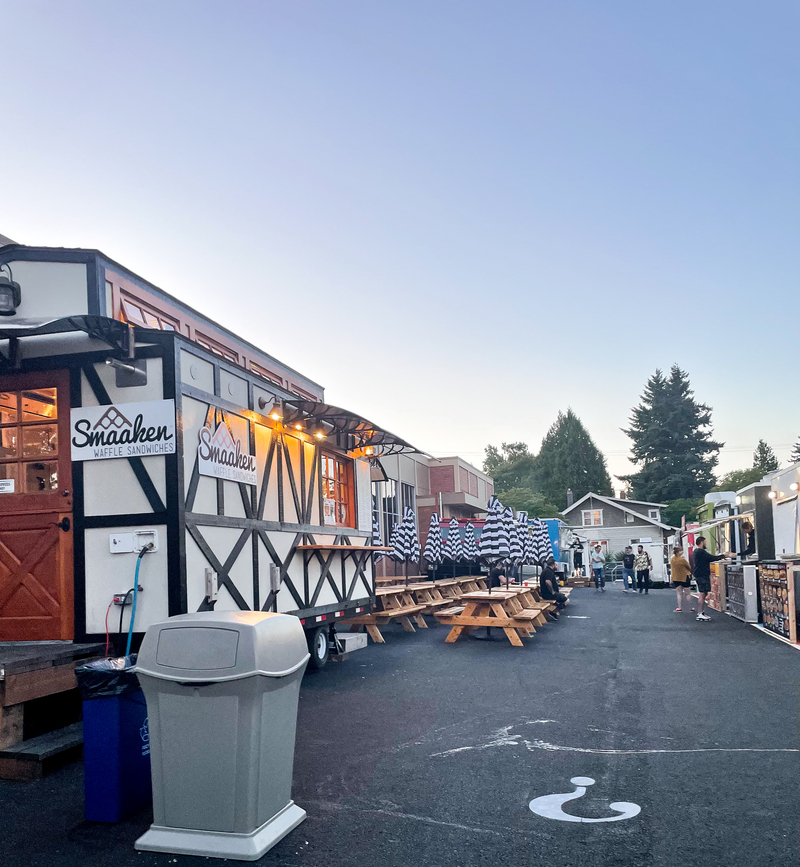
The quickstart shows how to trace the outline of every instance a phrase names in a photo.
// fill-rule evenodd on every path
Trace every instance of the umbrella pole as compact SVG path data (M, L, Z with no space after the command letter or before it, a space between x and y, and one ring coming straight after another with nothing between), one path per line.
M404 566L405 582L405 586L408 587L408 560L404 560Z

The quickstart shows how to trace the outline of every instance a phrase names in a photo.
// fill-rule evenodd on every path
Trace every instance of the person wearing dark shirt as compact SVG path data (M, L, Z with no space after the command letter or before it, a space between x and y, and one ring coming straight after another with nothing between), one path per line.
M693 574L698 590L698 611L696 621L708 621L712 619L704 613L706 596L711 590L710 578L711 574L710 567L711 563L729 558L730 554L711 555L706 549L706 538L700 535L695 541L693 556Z
M492 568L489 574L489 587L491 588L500 587L505 581L505 570L501 565L496 567Z
M555 601L558 612L564 608L568 601L566 595L558 591L558 582L554 568L556 564L555 558L551 556L546 562L546 564L540 575L540 592L543 599ZM558 618L558 614L555 613L551 616Z
M756 553L756 548L754 526L748 521L746 520L741 523L741 531L744 538L745 545L742 551L740 551L738 556L743 559L750 557Z
M583 551L581 545L576 545L574 549L573 559L575 575L578 577L582 577L583 573Z
M631 546L626 546L623 557L622 564L623 592L628 592L635 589L634 555Z

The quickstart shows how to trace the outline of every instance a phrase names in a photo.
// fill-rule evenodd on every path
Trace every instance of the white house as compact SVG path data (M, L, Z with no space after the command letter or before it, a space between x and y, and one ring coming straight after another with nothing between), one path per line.
M668 581L666 565L669 558L669 547L676 530L662 521L662 511L667 504L603 496L591 492L563 510L565 521L583 538L587 538L592 548L599 542L604 554L615 554L630 545L635 548L640 543L650 555L653 562L651 579L655 581ZM588 552L584 550L584 560L588 561Z

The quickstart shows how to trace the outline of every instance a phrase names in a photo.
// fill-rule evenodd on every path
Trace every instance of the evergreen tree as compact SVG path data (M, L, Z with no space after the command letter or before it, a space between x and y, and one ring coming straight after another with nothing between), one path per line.
M672 500L702 496L716 483L713 473L722 444L711 439L711 408L694 400L687 373L674 364L667 378L659 369L648 380L638 406L633 409L629 428L623 431L632 439L632 462L639 467L637 472L619 478L630 483L635 499L668 502Z
M790 454L790 462L795 463L800 462L800 439L794 446Z
M763 476L778 469L779 463L773 450L763 439L759 439L758 443L753 456L753 469L759 470Z
M569 408L566 413L559 412L557 418L544 438L534 468L535 490L542 493L547 499L562 509L566 507L566 491L571 487L576 501L590 491L600 494L612 496L611 480L608 473L604 456L596 446L580 420Z

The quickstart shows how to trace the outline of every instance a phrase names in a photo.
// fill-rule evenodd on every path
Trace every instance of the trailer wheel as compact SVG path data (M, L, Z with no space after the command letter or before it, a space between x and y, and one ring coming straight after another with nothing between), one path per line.
M328 645L329 637L329 628L326 626L320 626L308 633L308 643L310 655L309 668L318 670L325 666L329 655Z

